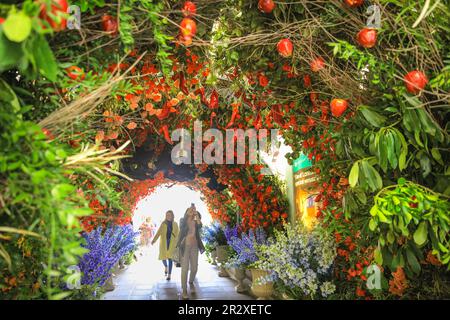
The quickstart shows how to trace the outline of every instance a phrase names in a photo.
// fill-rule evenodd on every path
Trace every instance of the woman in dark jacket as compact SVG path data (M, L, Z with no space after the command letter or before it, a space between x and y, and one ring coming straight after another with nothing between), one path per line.
M177 246L180 250L181 266L181 279L183 292L182 293L182 299L188 299L187 286L188 271L190 270L189 280L191 293L195 292L194 282L198 267L198 252L203 253L205 249L200 237L200 232L202 227L201 216L199 212L196 209L193 203L190 208L187 209L184 216L180 221L180 232Z

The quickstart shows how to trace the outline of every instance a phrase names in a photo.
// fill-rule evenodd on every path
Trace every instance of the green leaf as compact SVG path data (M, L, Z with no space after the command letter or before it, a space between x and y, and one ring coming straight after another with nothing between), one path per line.
M439 248L442 252L447 253L449 252L449 249L445 247L442 243L439 242L438 245Z
M368 106L364 105L360 106L358 110L362 113L364 117L369 123L375 127L380 127L385 123L386 119L387 118L383 116L378 113Z
M394 244L395 238L395 237L392 231L393 230L389 230L387 233L387 239L388 243L392 244L393 242Z
M420 147L425 148L425 147L422 141L421 142L420 133L422 132L418 131L415 131L414 134L415 140Z
M413 251L409 248L406 251L406 255L408 263L411 267L414 273L419 274L421 270L421 267Z
M20 109L20 105L17 97L15 93L11 88L4 80L0 78L0 101L3 101L11 105L11 110L8 110L17 113ZM1 59L1 55L0 53L0 57Z
M355 194L358 199L362 204L366 204L367 202L367 198L365 192L359 188L355 188L354 191Z
M388 247L383 247L381 250L384 265L389 266L393 263L392 262L393 257L391 252L390 252Z
M431 171L431 163L429 157L424 153L422 153L420 157L420 164L422 169L422 173L423 177L426 177Z
M20 64L21 59L22 61L23 55L22 46L18 43L12 42L7 39L2 31L0 29L0 72L2 72Z
M7 266L10 271L12 270L12 261L10 256L6 250L2 245L0 242L0 256L5 262Z
M349 179L349 183L351 187L355 187L358 181L359 171L359 163L358 161L354 163L350 172Z
M389 149L388 151L389 146L386 143L387 141L381 132L377 135L375 142L376 140L376 142L378 157L379 164L382 170L385 172L387 171L388 157Z
M413 237L416 244L420 246L424 244L427 240L427 223L426 221L422 221L414 233Z
M68 184L59 184L55 186L51 191L52 196L57 199L63 199L69 195L73 193L74 193L76 188L72 185Z
M25 12L19 11L21 12L14 12L10 13L6 20L3 24L3 31L6 37L10 40L18 43L22 42L30 35L32 27L31 18L24 13Z
M424 131L433 136L435 136L438 129L435 124L431 119L430 116L426 110L422 107L418 109L417 110L417 114L419 118L419 119L422 124Z
M47 42L45 38L41 35L40 35L34 39L32 49L33 47L33 52L36 63L37 68L41 74L47 78L51 81L56 81L58 68L53 52Z
M406 168L406 163L407 149L402 149L402 150L399 157L398 162L399 169L402 171L403 170Z
M400 201L398 197L394 196L392 198L393 202L396 206L400 204Z
M377 213L380 220L380 222L389 223L391 223L391 220L387 218L381 210L378 210L378 213Z
M392 132L388 131L387 134L386 138L387 144L387 157L392 168L395 170L398 164L395 152L395 141Z
M374 250L374 259L375 261L378 265L382 265L383 263L383 257L381 251L379 248L379 247Z
M371 165L366 161L362 161L361 163L365 177L367 178L370 188L374 191L382 188L382 180L380 175L377 170L374 169L372 165Z
M74 248L73 248L69 250L72 254L76 255L81 256L84 254L89 252L89 249L88 249L81 247L76 247Z
M396 134L396 137L400 140L401 144L401 151L398 160L398 166L401 171L406 168L406 159L408 152L408 145L404 136L399 130L395 129L394 130Z
M400 251L396 253L398 254L393 255L393 257L391 265L391 270L395 270L399 267L404 267L404 259L401 251Z
M377 206L376 205L374 206L370 209L370 214L371 216L375 216L377 215L379 210Z
M431 153L433 157L436 161L442 165L444 165L444 162L442 161L442 157L440 153L438 148L432 148Z
M371 231L375 231L378 225L376 221L375 222L375 218L374 220L373 218L369 220L369 228Z
M47 177L49 173L45 170L41 169L43 170L40 170L32 172L31 177L33 183L35 184L39 184L43 182L46 177Z

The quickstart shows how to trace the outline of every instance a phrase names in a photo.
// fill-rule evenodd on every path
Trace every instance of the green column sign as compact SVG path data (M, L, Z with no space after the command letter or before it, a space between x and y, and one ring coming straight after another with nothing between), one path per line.
M302 153L299 158L295 159L293 163L293 172L295 173L302 169L307 168L312 166L312 164L308 157Z

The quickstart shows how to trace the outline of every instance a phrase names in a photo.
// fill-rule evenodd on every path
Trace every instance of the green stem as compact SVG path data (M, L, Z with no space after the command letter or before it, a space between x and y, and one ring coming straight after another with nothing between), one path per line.
M56 223L54 213L53 211L50 211L51 218L50 219L51 226L50 241L50 246L48 255L47 276L47 297L50 299L52 295L51 288L52 290L52 272L53 257L55 241L56 233Z

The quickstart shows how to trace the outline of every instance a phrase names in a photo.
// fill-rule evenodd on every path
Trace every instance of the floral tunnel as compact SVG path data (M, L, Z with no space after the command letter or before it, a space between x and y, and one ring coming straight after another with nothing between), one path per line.
M176 164L172 159L172 147L168 144L164 144L155 148L155 139L149 136L142 146L137 148L132 158L124 159L124 173L136 180L125 187L127 190L124 201L129 205L126 206L133 208L139 200L153 192L154 188L162 184L176 183L184 185L201 192L206 201L212 217L220 222L229 223L238 223L245 229L259 227L269 228L278 225L283 219L287 219L287 201L283 199L282 187L276 177L266 176L260 171L265 167L264 161L260 160L261 164L255 165L244 164L240 165L201 164L197 165L191 164ZM254 198L248 195L249 190L255 194ZM267 198L271 198L271 202L267 205Z
M69 2L79 10L82 20L67 19L68 0L28 0L21 4L0 5L0 141L2 148L0 166L0 296L9 299L73 299L96 298L119 258L130 258L135 235L128 226L137 201L164 183L182 183L201 192L214 219L221 223L208 229L212 242L228 244L230 264L269 272L268 286L253 289L283 298L350 299L449 298L448 270L450 265L448 145L449 57L448 8L443 2L417 1L352 1L348 0L287 2L226 0L222 1L126 1L112 2L75 0ZM221 165L174 165L170 160L173 130L184 128L192 130L196 121L218 130L278 129L284 142L293 150L285 156L295 169L299 160L309 164L298 171L300 178L312 177L307 186L300 180L301 194L312 188L313 228L303 227L304 213L287 190L298 184L262 173L263 164ZM82 266L82 290L68 289L68 278L76 281L71 266ZM104 247L110 248L105 268L98 268Z

